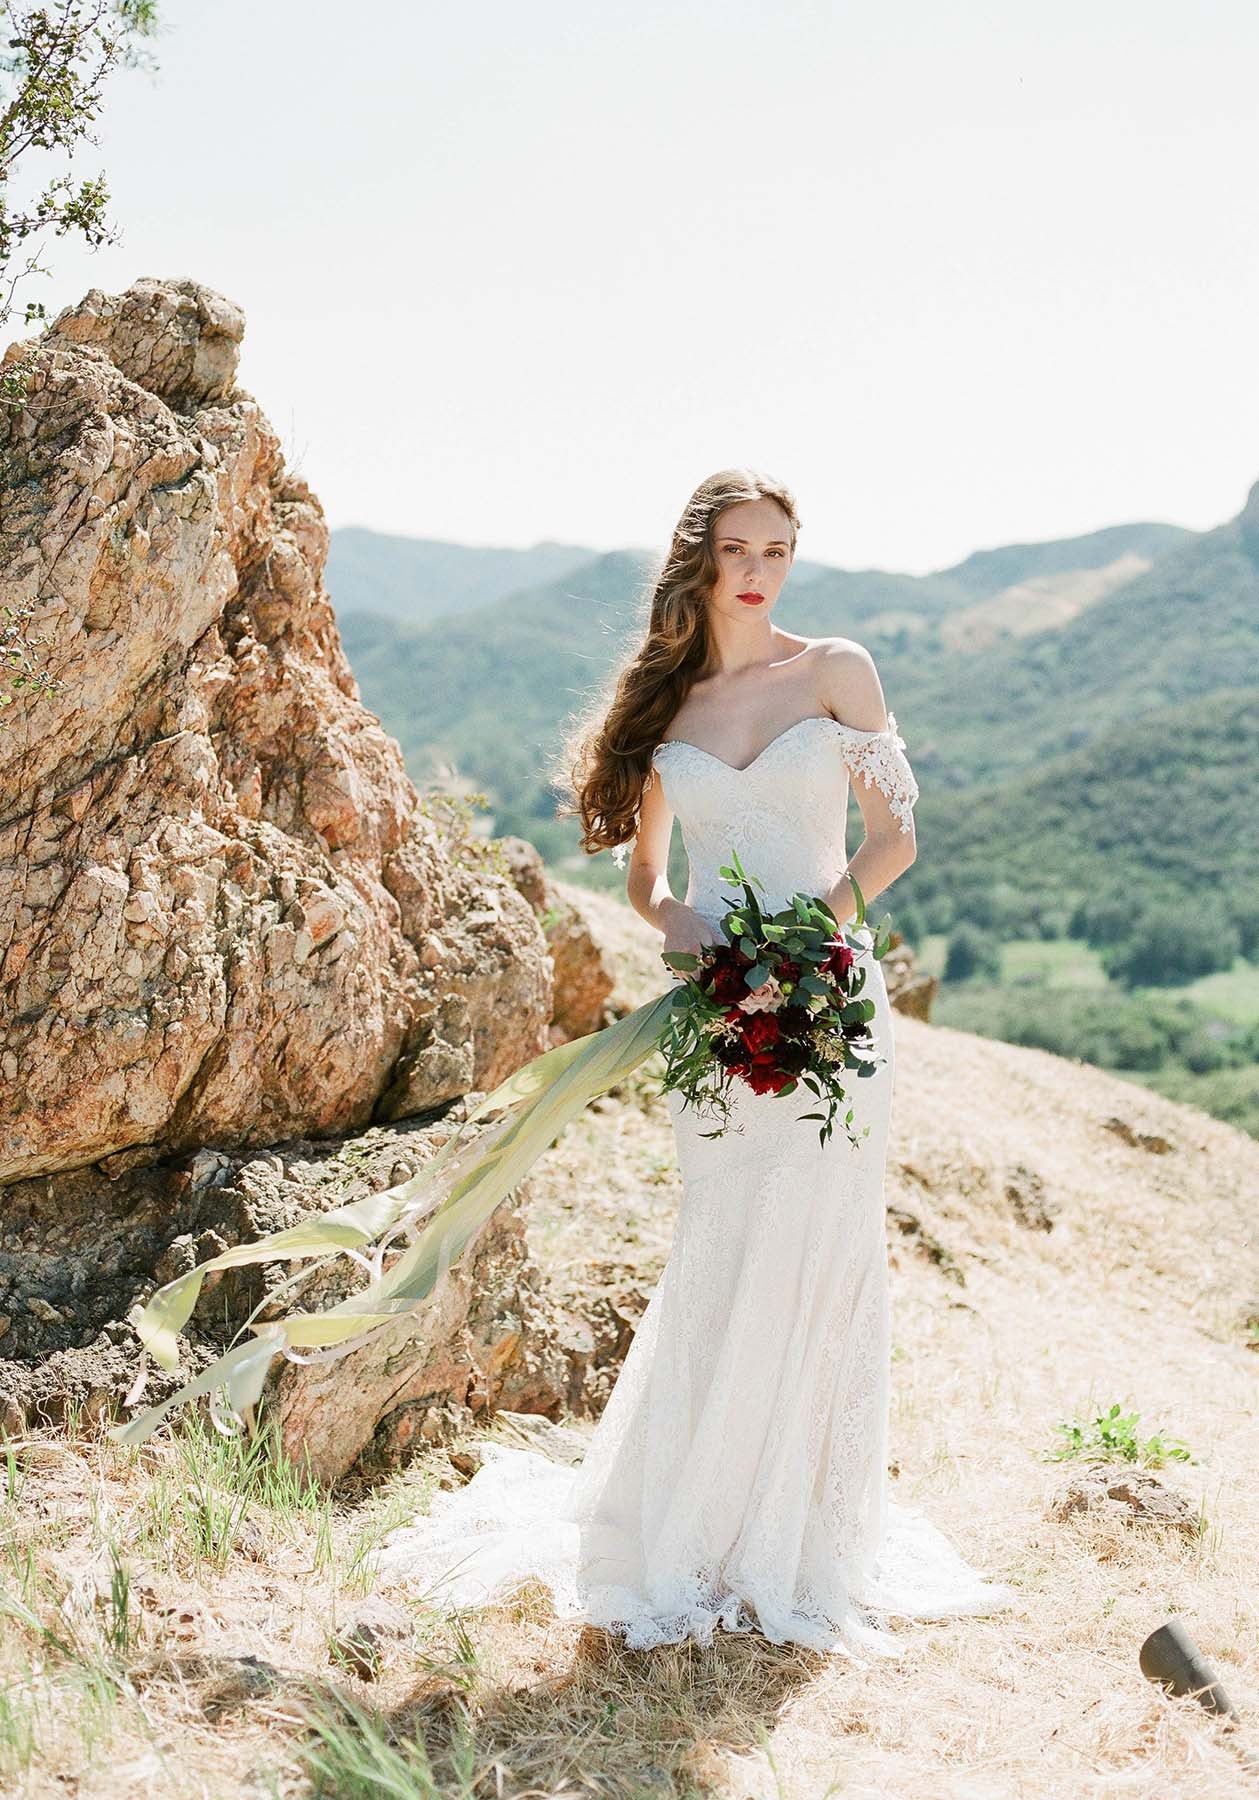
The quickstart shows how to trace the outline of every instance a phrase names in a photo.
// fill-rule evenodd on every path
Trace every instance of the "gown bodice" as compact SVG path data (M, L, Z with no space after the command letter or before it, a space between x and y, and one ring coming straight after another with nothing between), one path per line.
M918 788L891 711L886 729L866 732L825 715L811 715L786 728L741 769L682 739L668 739L658 745L651 759L669 805L679 822L690 871L685 903L716 925L738 893L720 871L736 849L746 874L760 878L762 904L775 910L787 905L795 891L826 894L847 868L845 833L850 774L857 773L883 790L902 831L909 831Z

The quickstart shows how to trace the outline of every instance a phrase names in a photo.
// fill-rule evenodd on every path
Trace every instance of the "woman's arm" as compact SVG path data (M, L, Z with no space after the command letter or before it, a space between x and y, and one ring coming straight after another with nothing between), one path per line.
M847 862L868 904L915 861L916 839L911 809L903 803L899 814L892 809L891 797L876 781L854 778L852 783L864 823L863 841ZM821 661L821 701L840 722L866 732L887 731L889 720L879 677L870 653L852 640L839 639L828 645ZM845 874L825 897L841 926L856 917L856 902L852 885Z
M696 950L700 945L724 941L710 924L672 893L666 872L674 815L665 798L659 774L655 770L644 788L640 805L638 828L625 885L628 901L638 913L666 936L662 951Z
M664 797L660 777L656 772L644 789L641 802L637 835L634 841L626 882L626 892L629 903L647 922L664 933L667 929L670 913L683 904L673 894L668 882L667 867L673 820L673 814Z

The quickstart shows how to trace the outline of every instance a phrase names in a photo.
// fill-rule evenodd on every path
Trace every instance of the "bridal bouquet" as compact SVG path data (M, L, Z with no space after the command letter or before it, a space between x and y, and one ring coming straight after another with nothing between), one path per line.
M826 1101L827 1111L797 1114L800 1120L821 1120L820 1141L826 1144L846 1093L840 1082L843 1069L868 1078L883 1059L875 1057L869 1025L876 1012L874 1000L860 997L866 980L862 943L851 944L840 934L834 915L821 899L797 893L785 909L766 915L753 890L765 884L745 874L736 856L718 872L743 890L721 922L728 942L696 952L666 952L663 960L685 978L685 994L668 1019L662 1041L665 1062L664 1091L677 1089L688 1103L721 1117L719 1128L699 1135L716 1138L726 1131L732 1111L731 1090L739 1082L759 1094L790 1095L802 1084ZM856 1147L869 1130L853 1131L851 1106L843 1119L850 1142ZM864 901L850 874L858 906L857 925L864 921ZM873 954L882 956L887 942L876 936Z
M722 874L742 883L743 899L726 915L727 945L663 956L679 977L669 990L602 1029L544 1051L481 1100L415 1175L382 1192L304 1219L295 1226L229 1249L160 1287L133 1319L144 1353L127 1404L137 1404L146 1384L148 1358L170 1374L180 1368L179 1335L192 1315L206 1275L220 1269L286 1261L312 1264L264 1297L217 1360L160 1404L110 1431L115 1441L144 1441L171 1410L196 1396L209 1395L211 1420L225 1434L249 1425L275 1356L298 1362L335 1360L419 1307L541 1155L591 1099L620 1083L658 1048L665 1054L664 1086L729 1117L729 1083L743 1080L755 1091L789 1095L801 1083L827 1099L829 1111L800 1117L821 1120L824 1143L843 1095L841 1069L868 1076L875 1065L861 1058L874 1003L861 997L863 940L846 941L824 900L798 894L784 911L765 915L736 856ZM367 1276L364 1287L328 1309L274 1316L279 1295L339 1255L351 1259ZM889 942L882 923L870 947L878 958ZM865 920L864 901L854 880L858 929ZM489 1118L479 1135L468 1136L470 1125Z

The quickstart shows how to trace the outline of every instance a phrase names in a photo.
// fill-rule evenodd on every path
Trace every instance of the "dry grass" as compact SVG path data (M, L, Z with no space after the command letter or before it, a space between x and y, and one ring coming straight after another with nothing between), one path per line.
M859 1670L846 1660L721 1634L715 1647L628 1653L599 1633L554 1621L544 1589L525 1589L506 1606L447 1620L413 1607L412 1636L391 1648L374 1685L329 1658L329 1642L360 1600L354 1547L418 1506L450 1465L433 1451L381 1488L251 1499L235 1524L211 1503L190 1521L177 1502L188 1481L172 1442L125 1453L87 1433L14 1447L0 1489L17 1488L0 1511L0 1586L10 1613L0 1633L0 1790L17 1795L170 1796L432 1794L718 1795L737 1800L820 1797L1214 1800L1259 1791L1235 1738L1191 1700L1170 1700L1138 1671L1140 1641L1172 1615L1183 1616L1259 1743L1259 1443L1255 1356L1242 1321L1259 1296L1253 1223L1259 1191L1259 1144L1204 1115L1083 1065L898 1017L896 1098L889 1175L894 1273L894 1451L897 1494L927 1508L970 1558L1026 1596L1012 1614L918 1625L902 1662ZM578 1121L538 1167L530 1226L540 1257L575 1283L584 1263L618 1264L650 1281L666 1255L677 1186L666 1114L646 1076ZM1049 1461L1058 1420L1102 1411L1115 1400L1190 1447L1196 1460L1159 1471L1202 1516L1197 1535L1092 1516L1051 1523L1045 1504L1072 1466ZM1009 1185L1055 1208L1051 1231L1019 1223ZM130 1570L131 1591L120 1611L117 1566ZM218 1471L228 1499L240 1472Z

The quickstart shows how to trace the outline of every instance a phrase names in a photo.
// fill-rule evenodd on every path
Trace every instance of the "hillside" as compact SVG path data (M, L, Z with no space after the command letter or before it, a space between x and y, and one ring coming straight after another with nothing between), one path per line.
M996 644L984 652L928 657L915 651L886 662L885 686L895 693L900 717L916 721L915 741L933 782L959 786L999 780L1094 741L1109 728L1233 685L1259 666L1259 485L1241 516L1162 554L1149 570L1084 610L1060 630Z
M1163 552L1195 535L1175 526L1139 523L1109 528L1079 538L1007 546L977 553L955 567L918 577L873 570L826 569L812 576L796 566L783 601L792 628L813 635L844 633L857 637L892 671L904 655L926 660L978 636L987 641L1061 623L1105 592L1149 568Z
M504 1415L378 1479L323 1491L252 1485L240 1452L207 1434L170 1436L137 1455L102 1441L97 1426L31 1434L12 1449L15 1485L6 1516L16 1614L0 1640L12 1725L5 1755L20 1756L25 1722L49 1792L77 1785L105 1720L111 1743L89 1792L122 1800L161 1751L171 1794L193 1793L185 1767L222 1800L257 1792L260 1769L284 1792L338 1761L335 1720L362 1709L351 1738L377 1792L408 1792L396 1770L420 1731L434 1760L428 1794L462 1792L460 1766L510 1770L506 1791L747 1795L912 1794L915 1800L1056 1800L1066 1790L1102 1800L1133 1789L1197 1800L1259 1792L1224 1735L1191 1701L1171 1701L1141 1676L1136 1654L1151 1629L1182 1617L1246 1719L1259 1707L1259 1625L1248 1584L1259 1555L1254 1329L1259 1287L1253 1216L1259 1145L1199 1113L1067 1060L898 1016L887 1227L893 1287L893 1398L889 1458L896 1495L940 1523L970 1558L1026 1595L1013 1614L906 1626L923 1647L889 1670L722 1634L710 1652L666 1648L645 1659L554 1619L541 1589L454 1621L397 1588L372 1597L364 1560L385 1531L428 1507L435 1486L463 1482L492 1438L522 1432L556 1456L576 1453L589 1422ZM580 1361L599 1334L630 1331L664 1263L679 1199L667 1117L649 1069L587 1110L536 1167L525 1223ZM1145 1469L1119 1460L1102 1466L1127 1486L1147 1474L1183 1506L1181 1525L1134 1514L1120 1501L1058 1519L1052 1502L1088 1457L1059 1462L1060 1421L1090 1421L1114 1404L1137 1414L1137 1436L1182 1439L1193 1460ZM595 899L612 926L625 999L652 992L657 935L617 902ZM372 1655L336 1653L359 1616L380 1603ZM88 1672L125 1669L107 1701L82 1698ZM129 1571L130 1596L110 1587L111 1556Z
M377 615L351 613L341 620L344 643L366 701L400 743L410 774L422 786L431 784L449 764L493 797L495 830L527 836L549 856L571 842L571 831L553 822L554 800L543 772L562 721L604 675L626 643L632 600L648 577L648 560L618 551L585 563L569 577L531 587L463 618L448 618L426 629L402 627Z
M1079 900L1125 895L1191 904L1207 894L1243 894L1259 888L1259 809L1254 800L1259 768L1259 686L1219 689L1107 727L1089 745L1042 760L1038 768L958 791L927 788L914 811L919 858L895 885L896 904L950 905L937 913L939 928L965 915L970 896L1004 886L1029 898L1029 912L1068 914Z
M954 583L976 600L990 598L1005 588L1044 577L1103 568L1124 557L1135 555L1148 562L1196 535L1182 527L1166 523L1138 522L1110 527L1068 539L1009 545L973 553L959 564L939 572L939 578Z

